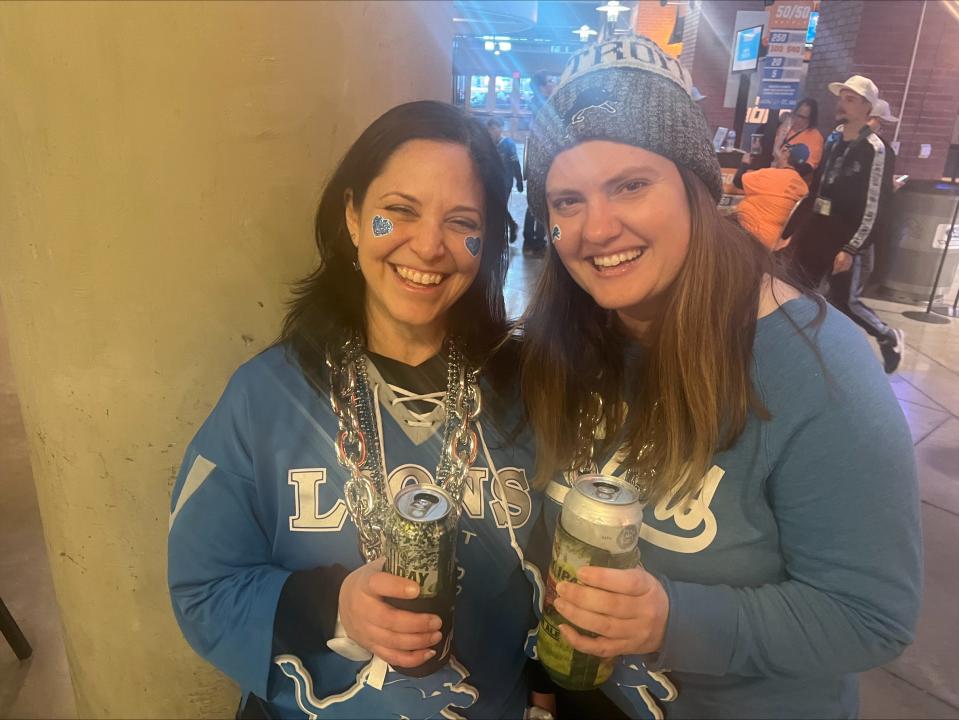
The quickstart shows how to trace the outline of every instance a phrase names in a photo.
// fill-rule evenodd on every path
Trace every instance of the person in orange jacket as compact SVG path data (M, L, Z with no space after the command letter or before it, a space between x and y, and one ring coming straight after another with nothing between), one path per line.
M812 98L804 98L790 115L788 121L782 123L777 131L774 146L774 155L777 156L782 147L789 147L804 144L809 148L809 156L806 161L814 171L821 161L824 144L824 137L817 127L818 123L818 102Z
M804 143L781 148L773 167L750 171L744 168L739 171L733 181L736 186L744 190L745 197L739 205L737 217L741 225L748 230L773 252L788 246L788 239L782 239L783 230L795 207L808 193L807 177L812 174L812 168L809 164L810 150Z

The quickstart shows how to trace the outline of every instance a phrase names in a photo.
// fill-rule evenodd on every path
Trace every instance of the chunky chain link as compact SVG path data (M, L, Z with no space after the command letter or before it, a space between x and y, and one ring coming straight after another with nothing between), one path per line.
M345 344L342 358L335 358L331 349L327 348L326 361L330 376L330 398L332 409L338 421L339 430L336 440L337 461L348 471L349 476L344 486L344 495L347 509L357 528L361 553L368 562L382 555L382 512L380 508L385 488L375 437L366 432L360 417L362 403L357 401L368 389L365 362L361 345L352 338Z
M592 473L596 472L596 465L594 460L596 436L599 424L602 420L603 401L600 395L596 393L591 393L590 400L590 407L586 408L580 413L577 424L577 447L571 464L568 470L569 481L574 481L579 475Z
M383 464L379 451L379 436L373 410L363 345L358 335L352 334L338 351L329 346L325 355L330 377L330 402L339 427L336 443L337 460L350 474L344 486L346 506L358 531L361 553L368 562L382 555L383 533L389 510ZM446 420L442 449L436 472L436 482L451 495L456 520L459 520L466 479L478 449L477 433L471 425L481 413L481 398L478 382L479 369L469 368L453 339L448 345L448 386L445 400Z
M446 415L446 424L443 443L443 451L437 467L436 482L450 494L457 520L461 512L462 502L467 477L478 450L477 432L471 425L480 415L482 403L478 380L478 369L468 368L455 343L451 341L449 345L448 378L448 390L445 403Z
M567 471L567 476L571 484L579 475L598 472L594 458L597 433L602 420L603 401L597 393L591 393L591 406L580 414L577 429L577 449L573 460ZM644 443L637 453L637 462L629 464L622 478L638 490L641 498L649 498L657 474L655 468L643 468L643 462L653 448L652 443Z

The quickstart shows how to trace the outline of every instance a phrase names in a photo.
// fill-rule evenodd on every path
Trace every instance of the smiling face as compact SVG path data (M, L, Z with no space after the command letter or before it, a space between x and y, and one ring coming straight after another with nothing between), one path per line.
M691 224L687 194L677 167L668 159L646 150L628 145L606 141L587 141L556 156L545 181L550 224L561 228L553 247L572 278L602 307L617 311L628 326L653 320L661 310L665 294L679 273L688 253Z
M369 185L361 207L355 207L351 193L346 196L346 222L358 254L359 266L366 283L365 304L368 333L372 336L386 327L405 335L444 333L449 309L470 287L480 268L485 207L483 186L466 147L456 144L425 140L412 140L400 146L391 156L382 171Z

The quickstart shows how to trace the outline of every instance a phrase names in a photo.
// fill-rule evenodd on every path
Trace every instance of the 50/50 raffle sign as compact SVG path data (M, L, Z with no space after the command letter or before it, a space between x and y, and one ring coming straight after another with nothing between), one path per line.
M763 60L761 70L759 107L778 109L794 109L797 103L803 78L803 59L808 28L814 4L813 0L778 0L768 9L768 54Z

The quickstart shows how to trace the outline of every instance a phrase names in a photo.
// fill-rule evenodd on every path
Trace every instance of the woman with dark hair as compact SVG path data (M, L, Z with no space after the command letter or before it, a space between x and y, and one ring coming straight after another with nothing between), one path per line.
M571 581L550 577L545 598L565 620L559 633L575 650L604 657L623 656L602 691L629 717L857 717L857 673L894 659L912 639L919 605L921 556L916 473L909 430L882 369L858 329L838 312L781 279L769 251L716 208L722 183L704 119L689 95L691 84L683 67L647 38L624 35L572 55L557 90L531 130L527 172L529 200L536 216L548 221L553 246L526 317L521 386L538 443L537 486L548 486L547 518L554 523L573 478L592 469L631 482L645 502L640 537L642 566L632 570L582 567Z
M809 156L807 162L813 170L817 168L821 160L824 144L823 134L818 129L818 102L812 98L804 98L797 106L790 116L789 120L781 125L777 133L774 148L774 157L778 157L780 152L783 147L789 148L803 144L809 148Z
M518 361L496 351L507 334L503 294L507 255L501 161L485 128L449 105L425 101L395 107L370 125L348 151L323 191L315 226L321 265L298 286L278 343L240 367L188 449L173 492L169 539L169 582L176 618L193 649L234 679L245 693L244 717L522 717L526 704L524 645L535 623L536 571L525 563L524 550L539 512L539 500L529 492L530 453L509 443L502 428L514 428L519 415L510 376ZM455 580L446 588L442 570L411 549L406 551L416 567L401 576L384 572L384 537L398 492L410 486L440 488L419 499L449 512L442 547L455 548ZM433 609L419 612L404 604L418 596ZM456 597L452 625L447 610ZM421 540L428 551L439 541Z

